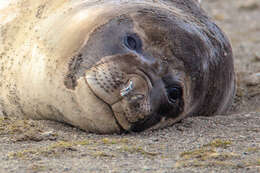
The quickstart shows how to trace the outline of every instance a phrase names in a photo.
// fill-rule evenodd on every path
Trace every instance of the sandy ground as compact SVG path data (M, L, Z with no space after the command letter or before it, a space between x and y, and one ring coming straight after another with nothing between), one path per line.
M11 172L105 172L255 172L260 172L260 49L260 0L204 0L202 5L229 37L232 43L234 54L238 85L237 95L232 109L228 115L222 115L211 117L190 117L172 127L166 129L135 134L120 135L99 135L89 134L67 125L48 121L40 121L9 119L0 115L0 172L6 173Z

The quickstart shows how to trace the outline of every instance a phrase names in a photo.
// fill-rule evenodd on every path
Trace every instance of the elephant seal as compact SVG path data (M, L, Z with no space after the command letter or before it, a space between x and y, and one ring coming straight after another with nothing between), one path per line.
M172 125L187 116L198 115L211 115L224 113L232 102L235 90L235 82L232 51L229 41L219 28L214 24L200 7L199 3L194 0L130 0L57 0L53 1L29 0L15 0L0 11L1 18L0 71L0 104L6 116L21 116L36 119L47 119L67 123L80 128L88 132L101 133L120 133L128 131L138 132L147 129L156 129Z

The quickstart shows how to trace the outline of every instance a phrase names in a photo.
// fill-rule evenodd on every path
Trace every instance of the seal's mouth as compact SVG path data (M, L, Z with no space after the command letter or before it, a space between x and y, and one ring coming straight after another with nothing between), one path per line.
M127 83L122 85L120 92L121 99L112 105L111 106L112 109L114 113L114 115L118 122L122 127L124 129L128 131L131 130L132 126L136 123L141 121L145 121L148 115L149 117L152 111L153 113L153 106L151 103L151 99L150 92L152 88L151 83L148 79L148 77L143 77L146 75L142 74L142 76L138 74L132 74L127 76L131 77L129 78Z
M143 72L143 70L135 70L135 72L129 74L117 68L110 62L102 63L99 65L92 68L86 72L85 77L87 83L91 89L94 94L101 100L106 103L110 107L119 126L123 129L127 131L137 131L137 125L145 123L147 127L155 124L148 121L154 112L155 106L151 101L151 92L153 89L153 85L150 77Z

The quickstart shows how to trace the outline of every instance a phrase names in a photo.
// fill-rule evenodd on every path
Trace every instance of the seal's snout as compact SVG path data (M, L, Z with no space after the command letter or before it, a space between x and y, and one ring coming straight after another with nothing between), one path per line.
M132 111L130 115L124 114L117 114L117 119L125 119L120 123L128 125L125 129L130 131L139 132L149 128L155 125L163 120L172 118L176 118L184 111L183 90L182 85L176 82L174 79L170 80L171 77L168 74L165 81L163 77L153 81L153 85L145 95L136 95L133 97L135 91L133 88L134 82L130 81L127 86L120 91L123 93L124 97L132 98L127 100L129 107ZM150 108L138 113L135 118L134 111L138 112L141 104L143 104L144 98L148 98L145 100L147 104L148 102ZM126 121L132 118L133 121ZM122 103L119 105L122 106Z
M142 60L146 57L141 57L135 54L131 54L117 55L103 58L103 59L90 69L86 71L86 75L85 76L87 83L95 95L110 106L115 118L120 126L127 131L141 131L151 127L162 120L163 117L170 118L178 117L179 113L183 111L183 87L176 78L176 75L169 71L162 72L160 69L160 62L154 61L154 66L150 64L148 66L146 61ZM157 68L154 67L157 63Z
M151 113L153 111L152 106L150 100L150 90L146 80L142 77L138 75L134 74L130 74L128 80L125 84L122 84L122 86L119 92L121 97L119 101L110 106L111 107L118 122L121 126L122 128L126 130L130 130L132 125L147 118Z

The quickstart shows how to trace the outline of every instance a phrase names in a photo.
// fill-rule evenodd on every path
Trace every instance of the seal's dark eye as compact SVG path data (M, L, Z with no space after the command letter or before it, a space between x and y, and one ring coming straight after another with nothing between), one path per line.
M130 49L133 50L139 50L141 47L141 41L139 37L135 34L133 34L125 36L124 41L125 46Z
M177 87L171 87L167 88L167 90L168 98L171 103L175 103L177 99L181 98L182 96L182 92L181 88Z
M137 42L136 42L135 38L131 37L132 36L127 36L125 42L126 46L130 49L131 49L135 50L137 46Z

